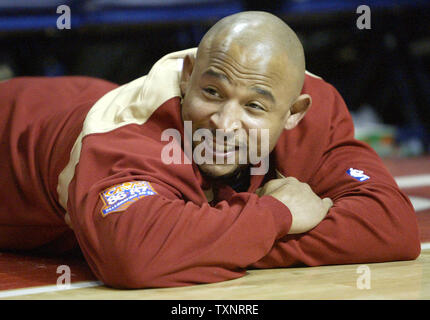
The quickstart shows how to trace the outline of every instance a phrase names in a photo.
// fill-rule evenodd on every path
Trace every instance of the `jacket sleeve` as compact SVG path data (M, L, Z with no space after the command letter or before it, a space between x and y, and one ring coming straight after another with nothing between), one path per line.
M280 267L302 265L316 266L320 265L366 263L416 259L420 252L420 241L416 216L410 201L399 189L396 183L376 153L366 144L354 139L354 129L352 120L345 104L339 93L330 85L331 97L324 102L331 104L328 113L329 131L317 168L308 182L313 190L321 197L329 197L335 202L325 219L315 228L304 234L288 235L279 240L268 255L252 266L257 268Z
M281 202L271 197L260 197L250 193L236 194L229 202L223 201L213 208L206 202L193 201L185 197L186 190L196 193L192 188L193 171L190 165L160 165L160 151L156 144L139 136L139 129L131 126L110 134L94 135L85 138L76 172L69 188L68 208L74 231L84 255L92 270L99 279L107 285L120 288L166 287L223 281L243 276L248 265L260 259L269 252L275 241L287 234L291 225L291 213ZM143 196L122 211L101 214L105 204L100 195L114 185L137 181L148 181L154 190L153 194Z

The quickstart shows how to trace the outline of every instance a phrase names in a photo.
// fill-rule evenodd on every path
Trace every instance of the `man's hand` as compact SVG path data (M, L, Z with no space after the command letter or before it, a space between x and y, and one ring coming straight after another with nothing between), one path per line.
M314 193L308 184L300 182L296 178L292 177L285 178L278 172L278 178L268 182L256 192L259 196L268 195L273 196L288 207L292 215L292 225L288 234L295 234L307 232L319 224L324 218L333 204L332 200L329 198L322 199Z
M68 226L72 229L73 229L72 223L70 217L69 213L66 213L65 217L65 221Z

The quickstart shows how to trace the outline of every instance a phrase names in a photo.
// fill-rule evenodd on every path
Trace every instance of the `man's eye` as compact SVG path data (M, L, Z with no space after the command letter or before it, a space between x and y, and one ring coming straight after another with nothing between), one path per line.
M250 103L248 104L247 105L247 106L253 109L258 110L265 111L265 110L261 105L254 103Z
M213 96L219 97L219 94L215 89L211 88L205 88L204 91L210 95Z

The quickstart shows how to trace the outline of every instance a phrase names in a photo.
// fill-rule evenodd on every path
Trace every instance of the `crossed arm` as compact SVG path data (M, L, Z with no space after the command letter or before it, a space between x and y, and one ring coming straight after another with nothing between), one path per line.
M330 125L332 130L312 177L305 183L293 178L280 176L270 181L255 193L236 193L227 201L222 201L213 207L193 197L199 186L190 184L189 176L193 171L164 168L171 171L164 178L177 180L167 182L153 174L159 150L151 150L142 138L138 127L130 126L121 130L121 138L94 135L86 138L82 151L86 156L77 169L69 190L69 221L72 225L81 248L94 274L107 285L124 288L163 287L222 281L243 276L248 268L266 268L305 265L311 266L337 264L378 262L415 259L420 254L420 244L416 217L410 201L403 195L375 152L364 144L353 139L351 120L341 117ZM99 193L117 183L137 180L149 181L158 193L138 200L124 211L103 217L100 213L103 206ZM371 178L361 182L346 173L349 168L360 168ZM108 154L101 146L100 138L110 142ZM100 158L107 164L104 168L99 166ZM141 150L147 150L147 158L143 159ZM333 110L333 114L342 114L341 110Z
M223 201L212 208L209 204L198 205L190 201L184 201L160 183L151 182L158 194L141 199L129 207L125 212L111 215L105 218L100 218L101 201L77 201L77 206L71 209L71 221L83 252L94 273L107 285L124 288L164 287L223 281L243 276L248 268L267 268L300 265L314 266L331 264L364 263L414 259L419 255L420 247L415 215L409 201L394 185L378 182L324 190L329 187L317 179L320 195L315 192L311 186L292 177L280 177L270 181L254 194L245 192L234 195L228 202ZM88 198L99 198L97 192L92 192ZM90 214L76 214L79 212L93 212Z

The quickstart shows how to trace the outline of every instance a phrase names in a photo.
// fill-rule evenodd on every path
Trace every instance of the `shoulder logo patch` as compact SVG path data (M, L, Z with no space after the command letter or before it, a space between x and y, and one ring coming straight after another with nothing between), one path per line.
M132 181L130 182L125 182L111 187L103 191L100 196L104 204L101 211L103 217L111 213L116 212L124 211L133 203L139 199L148 196L157 194L149 182L145 181Z
M367 180L370 179L370 176L366 175L363 170L353 169L355 168L350 168L347 170L347 174L359 181L362 182Z

